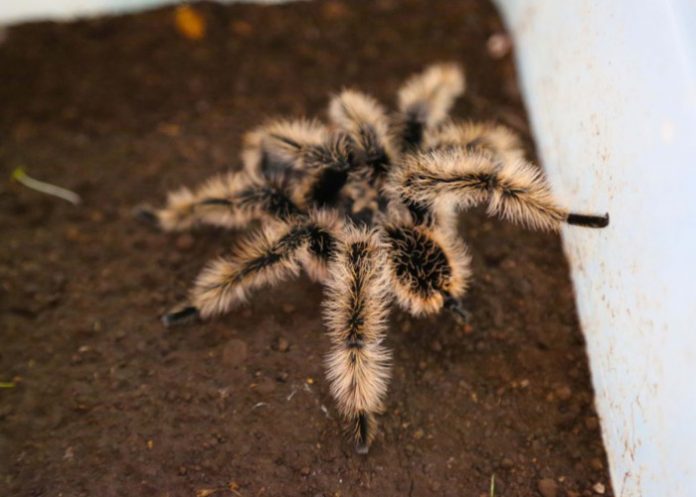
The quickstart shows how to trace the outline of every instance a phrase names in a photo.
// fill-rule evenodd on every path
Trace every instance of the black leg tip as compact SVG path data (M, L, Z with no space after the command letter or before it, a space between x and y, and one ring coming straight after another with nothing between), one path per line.
M367 455L369 452L369 445L363 442L356 442L355 447L355 452L360 455Z
M603 216L587 215L572 213L568 215L567 220L566 220L568 224L586 227L597 228L603 228L609 226L609 214L607 213Z
M459 308L460 309L453 309L453 315L455 319L459 325L467 325L471 324L471 314L468 310Z
M165 327L177 326L190 323L199 320L199 312L197 308L193 306L188 306L183 308L176 310L162 316L161 320Z
M134 208L132 212L134 217L140 221L152 226L158 227L160 226L159 219L154 209L148 206L143 205L138 207Z
M221 198L207 198L202 200L196 205L205 206L213 206L218 205L227 206L231 205L231 201L227 199Z
M470 324L471 318L471 312L466 309L461 301L455 298L449 294L445 294L444 307L450 311L455 319L458 323L463 325Z

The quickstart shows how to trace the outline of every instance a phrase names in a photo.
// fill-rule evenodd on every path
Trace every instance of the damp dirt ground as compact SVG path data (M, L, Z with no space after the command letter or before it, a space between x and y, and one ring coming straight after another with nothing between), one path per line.
M206 25L201 39L186 38L174 25L174 8L66 23L32 23L3 30L0 48L0 282L0 494L6 496L244 496L489 496L495 474L494 496L576 497L611 493L571 284L558 235L527 232L474 211L462 216L461 231L471 249L475 278L467 303L473 314L471 328L462 328L447 316L415 320L394 309L387 343L394 353L393 379L377 439L368 457L356 455L341 434L340 423L325 380L321 361L327 347L319 310L323 290L304 278L258 294L248 306L213 322L166 330L157 317L184 297L189 284L206 260L223 253L241 234L202 229L191 234L165 235L133 221L130 208L142 202L159 204L169 189L196 183L216 172L237 167L241 133L272 115L322 115L329 94L346 85L357 86L393 105L395 89L406 76L434 61L456 60L467 68L468 90L453 112L460 117L498 120L523 134L532 157L534 152L510 54L506 52L501 22L489 3L476 0L449 2L379 0L374 2L304 2L275 6L195 4ZM10 182L11 171L22 165L32 176L78 191L84 202L77 207Z

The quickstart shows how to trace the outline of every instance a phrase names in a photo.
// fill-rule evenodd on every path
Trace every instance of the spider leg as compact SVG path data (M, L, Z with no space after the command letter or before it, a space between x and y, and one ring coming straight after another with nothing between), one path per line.
M301 205L310 205L320 207L333 206L338 203L341 191L347 183L349 175L355 166L354 147L353 142L347 134L339 131L330 134L325 142L315 146L305 148L302 152L300 159L303 165L304 176L295 186L292 197Z
M303 160L308 150L321 146L328 140L329 133L326 127L316 120L304 119L278 119L269 122L245 134L243 138L242 161L247 172L253 176L258 176L270 179L281 177L291 180L299 175L307 164Z
M252 177L243 172L234 172L213 177L193 192L186 187L169 194L166 206L160 209L145 207L137 208L135 214L140 219L155 225L165 231L182 231L201 224L205 224L229 228L245 228L251 221L265 218L285 220L302 212L289 197L289 193L283 188Z
M363 93L352 90L344 90L330 101L328 113L330 119L337 127L349 136L361 158L362 163L366 166L367 172L373 182L380 182L392 162L396 157L397 151L393 144L388 118L384 107L373 98Z
M444 307L450 309L454 315L464 320L468 319L467 312L463 307L459 300L466 292L470 275L470 259L467 249L455 233L445 228L402 223L385 226L385 240L389 248L388 270L390 278L390 286L400 306L413 315L418 316L437 313Z
M425 134L429 131L437 129L439 125L445 121L454 102L465 90L465 80L463 72L460 67L455 64L434 64L421 73L411 76L398 91L398 105L399 111L396 124L398 139L405 149L414 149L422 145Z
M245 148L242 155L245 166L248 171L266 178L269 182L286 184L290 196L298 206L318 206L335 205L351 170L355 166L354 146L351 138L345 132L338 130L330 132L321 124L312 120L300 119L298 120L276 120L245 135Z
M204 319L223 314L248 299L252 292L262 287L274 285L292 276L297 276L303 266L313 280L323 281L327 277L329 263L336 251L335 233L339 224L338 217L329 213L314 213L308 218L303 218L290 223L270 223L234 248L228 256L209 263L198 276L190 293L188 302L162 317L165 326L182 324L197 318Z
M361 454L367 453L375 435L377 427L376 414L383 411L383 400L388 387L391 354L383 344L387 326L386 322L390 300L384 269L384 251L376 233L350 227L336 258L331 267L331 276L327 285L324 314L331 346L327 361L327 376L331 386L331 392L346 423L356 451Z
M307 157L315 157L317 149L324 147L330 136L325 126L315 120L298 119L271 121L246 134L243 139L242 161L245 170L215 176L193 191L185 187L169 194L167 206L161 209L154 209L144 206L136 209L135 215L142 220L160 227L166 231L182 231L198 224L209 224L230 228L244 227L252 220L267 216L285 219L296 210L292 203L302 207L304 199L298 197L296 191L302 189L305 182Z
M444 293L444 308L451 312L457 322L462 325L470 323L471 319L471 312L466 308L461 300L454 297L448 293Z
M467 121L469 122L449 122L441 126L428 129L424 136L423 150L428 150L454 148L462 148L468 151L489 153L495 160L504 163L509 163L524 160L524 148L517 134L504 126L493 123Z
M162 323L167 327L186 324L194 322L200 319L200 315L197 308L187 304L185 304L172 310L161 318Z
M553 198L548 185L540 170L524 160L509 162L498 162L489 153L467 151L461 148L436 149L427 153L410 154L404 158L400 167L394 169L390 179L392 190L402 198L407 205L412 204L446 217L459 209L487 202L489 215L493 215L537 229L557 230L562 222L591 227L606 227L609 221L608 214L601 216L572 213L561 207Z

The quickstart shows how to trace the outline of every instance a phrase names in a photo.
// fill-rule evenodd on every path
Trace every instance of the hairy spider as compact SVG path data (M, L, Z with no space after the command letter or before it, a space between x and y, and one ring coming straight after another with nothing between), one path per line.
M446 307L462 320L468 314L461 304L470 276L470 257L456 229L456 213L473 205L486 204L488 213L535 229L556 230L564 223L592 227L607 227L609 217L571 213L555 202L539 169L526 160L519 139L508 129L492 123L453 122L447 115L454 101L465 90L464 74L455 64L437 64L408 79L398 91L398 110L391 114L373 98L355 90L345 90L331 98L328 111L329 125L309 119L272 120L243 136L242 170L213 177L195 190L185 188L169 194L167 205L160 209L140 208L139 216L166 231L178 231L205 224L237 229L261 222L255 234L232 249L229 256L210 262L196 279L187 302L161 318L167 327L194 319L206 319L226 313L248 299L253 291L298 275L303 268L312 279L325 284L324 317L331 347L325 363L330 387L358 453L366 453L376 433L376 414L382 412L390 375L390 352L384 344L389 308L393 301L414 316L436 314Z

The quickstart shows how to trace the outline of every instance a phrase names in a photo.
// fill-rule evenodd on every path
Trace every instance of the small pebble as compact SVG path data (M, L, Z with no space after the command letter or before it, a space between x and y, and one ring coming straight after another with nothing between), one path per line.
M246 37L252 35L254 30L253 27L250 23L242 20L236 20L231 23L231 28L233 32L237 35L241 37Z
M101 211L97 210L94 210L90 211L89 216L90 220L96 223L100 223L104 221L105 217L103 213Z
M82 240L83 236L79 229L75 226L70 226L65 230L64 235L65 239L70 242L77 242Z
M513 467L514 466L514 462L509 458L504 458L501 462L501 466L504 468L508 469Z
M424 431L421 429L419 429L415 431L413 435L414 439L418 440L422 439L424 435Z
M74 449L71 447L67 447L64 453L63 459L70 461L72 461L74 458Z
M572 391L569 386L565 385L564 386L558 387L555 391L556 396L561 400L564 401L571 399L572 395Z
M300 469L300 473L304 476L308 476L310 474L311 470L308 466L305 466Z
M592 416L585 418L584 422L587 429L592 431L596 430L599 426L599 422L597 417L595 416Z
M277 341L276 339L275 349L280 352L286 352L289 348L289 344L288 340L283 337L278 337Z
M329 20L337 20L346 17L350 12L347 6L343 3L339 1L331 1L324 4L322 9L322 13L325 18Z
M602 495L605 493L606 489L604 485L600 482L599 482L594 485L593 486L592 488L594 492L600 495Z
M558 488L557 484L554 480L550 479L542 479L538 481L537 486L539 493L544 497L557 497Z
M510 51L512 47L512 42L509 36L504 33L496 33L489 37L487 41L487 49L490 56L495 59L499 59L507 55Z

